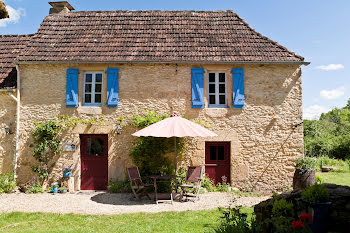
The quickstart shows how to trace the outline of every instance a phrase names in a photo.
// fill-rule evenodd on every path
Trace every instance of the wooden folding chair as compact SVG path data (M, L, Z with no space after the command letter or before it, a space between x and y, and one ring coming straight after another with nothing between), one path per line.
M194 201L198 200L199 198L199 193L201 186L202 177L203 171L203 167L201 166L189 166L187 172L186 177L185 184L181 184L180 187L182 190L181 196L180 200L183 201L183 197L185 196L187 200L189 196L190 197L194 197ZM188 192L191 188L193 192Z
M131 188L135 198L139 199L143 196L148 195L145 190L149 187L153 186L153 184L147 184L143 183L139 172L138 167L130 167L132 168L127 168L127 171L130 183Z

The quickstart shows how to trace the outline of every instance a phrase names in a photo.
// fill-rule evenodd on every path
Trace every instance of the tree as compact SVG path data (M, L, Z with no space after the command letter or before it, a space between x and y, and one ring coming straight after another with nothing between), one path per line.
M4 2L0 1L0 19L9 18L9 15Z
M304 120L304 137L305 153L309 156L328 156L333 158L344 159L350 158L350 100L348 100L347 105L342 108L335 108L328 112L321 115L319 120Z

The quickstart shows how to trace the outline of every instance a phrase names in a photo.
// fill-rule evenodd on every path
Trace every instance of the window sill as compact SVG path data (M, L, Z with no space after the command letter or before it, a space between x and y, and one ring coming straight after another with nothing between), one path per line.
M87 106L83 105L85 106L79 106L77 109L78 113L81 114L97 115L101 115L102 113L102 106Z
M210 107L211 108L207 107L209 108L205 108L205 114L211 117L225 117L228 113L230 108L226 107L217 108L219 107L214 108Z

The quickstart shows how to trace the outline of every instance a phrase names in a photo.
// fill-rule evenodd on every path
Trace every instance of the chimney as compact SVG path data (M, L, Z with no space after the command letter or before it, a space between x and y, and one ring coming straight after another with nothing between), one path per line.
M67 13L73 10L75 10L70 4L69 2L65 1L60 1L56 2L49 2L49 3L52 7L49 12L50 15L57 14L62 14Z

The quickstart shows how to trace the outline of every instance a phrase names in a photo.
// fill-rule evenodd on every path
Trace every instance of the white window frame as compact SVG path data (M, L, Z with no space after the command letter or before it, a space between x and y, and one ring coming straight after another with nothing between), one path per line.
M227 76L226 72L220 71L208 71L207 78L207 91L208 107L211 108L227 108ZM223 104L210 104L210 101L209 84L213 84L211 83L213 82L209 83L209 75L210 73L214 73L215 75L215 102L218 103L219 103L219 94L220 96L219 89L219 84L223 84L223 82L219 82L219 73L224 73L225 75L225 103Z
M102 106L103 96L103 78L104 80L103 72L84 72L83 92L83 106ZM91 103L85 103L85 99L86 75L88 74L92 74L92 80L91 85L92 83L91 92L88 93L91 94ZM101 92L95 92L96 84L96 74L101 74L102 76L101 88ZM95 103L95 94L101 94L101 103Z

